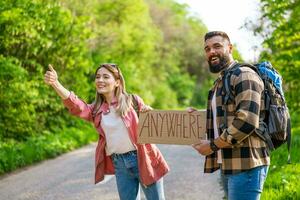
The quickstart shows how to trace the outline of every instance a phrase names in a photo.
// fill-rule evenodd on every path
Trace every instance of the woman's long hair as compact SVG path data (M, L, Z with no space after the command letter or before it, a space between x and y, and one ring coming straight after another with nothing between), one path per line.
M130 109L130 105L132 104L132 100L128 94L127 93L125 87L125 81L122 74L120 70L116 64L101 64L96 70L95 75L95 77L99 69L104 67L106 69L114 75L115 80L120 80L120 84L117 88L116 86L114 93L117 99L118 104L116 108L116 112L121 116L125 116L126 114ZM95 116L103 102L105 101L105 99L104 95L100 94L96 91L96 95L94 103L93 115L95 118Z

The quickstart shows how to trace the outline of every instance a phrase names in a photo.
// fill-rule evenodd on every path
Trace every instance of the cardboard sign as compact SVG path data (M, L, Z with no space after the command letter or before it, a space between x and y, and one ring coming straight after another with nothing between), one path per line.
M198 143L200 139L206 139L206 110L196 111L190 113L186 111L174 111L156 110L152 110L145 113L140 113L139 119L138 132L138 143L146 143L169 144L176 144L187 145L191 144Z

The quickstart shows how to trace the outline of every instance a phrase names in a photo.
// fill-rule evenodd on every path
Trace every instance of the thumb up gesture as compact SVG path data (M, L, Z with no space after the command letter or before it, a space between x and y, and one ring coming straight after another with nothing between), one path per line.
M52 84L53 86L56 82L57 84L58 78L57 72L54 69L51 64L49 64L49 68L46 73L45 72L44 79L45 83L52 86Z

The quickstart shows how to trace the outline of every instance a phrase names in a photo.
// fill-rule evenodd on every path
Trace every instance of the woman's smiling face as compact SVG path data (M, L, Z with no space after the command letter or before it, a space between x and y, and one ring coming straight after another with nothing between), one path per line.
M103 94L103 95L112 93L116 90L114 89L119 86L119 80L116 80L112 73L104 67L102 67L97 71L95 79L96 89L99 94Z

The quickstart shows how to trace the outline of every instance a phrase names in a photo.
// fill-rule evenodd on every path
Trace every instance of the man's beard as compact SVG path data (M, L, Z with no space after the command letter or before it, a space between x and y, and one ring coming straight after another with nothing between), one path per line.
M229 61L229 57L225 55L223 56L218 55L217 57L219 58L219 63L217 64L212 64L210 60L208 61L209 67L210 72L213 73L218 73L222 71L224 69L228 67Z

